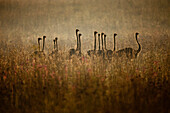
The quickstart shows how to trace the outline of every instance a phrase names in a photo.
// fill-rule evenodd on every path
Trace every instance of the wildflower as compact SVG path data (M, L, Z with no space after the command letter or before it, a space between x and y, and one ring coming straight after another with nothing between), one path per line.
M77 72L78 75L80 75L80 72Z
M38 68L42 68L44 66L40 65L37 65Z
M65 70L67 73L68 70L67 65L65 65Z
M72 89L73 91L77 88L76 87L75 85L72 85Z
M45 65L43 66L45 71L48 71L47 66Z
M7 78L7 76L5 74L3 77L4 82Z
M98 78L102 76L100 75L96 75L97 78L98 76Z
M88 69L88 73L92 72L91 71L91 69Z
M84 55L81 59L83 62L85 59Z
M101 82L104 82L106 78L104 77L102 77L101 80Z
M157 65L159 62L160 61L154 61L154 65Z
M52 78L54 78L54 76L55 72L52 72L51 75Z
M126 75L126 79L127 81L130 80L131 77L128 75Z
M157 77L157 73L155 71L153 74L154 77Z

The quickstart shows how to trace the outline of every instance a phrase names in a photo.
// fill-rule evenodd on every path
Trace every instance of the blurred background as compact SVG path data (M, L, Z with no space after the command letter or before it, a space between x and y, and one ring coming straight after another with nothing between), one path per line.
M89 49L93 49L93 33L96 29L99 33L103 32L107 34L107 48L112 50L113 46L113 33L117 33L118 35L116 40L117 42L116 46L118 50L127 47L131 47L137 49L136 42L134 36L135 32L140 32L139 41L143 46L143 52L147 51L147 48L154 47L158 45L165 45L167 49L170 41L169 37L170 13L170 0L142 0L138 1L134 0L35 0L0 0L0 39L13 44L20 44L24 45L26 44L37 45L37 38L46 35L47 37L47 47L49 50L54 46L52 41L55 37L59 37L59 49L71 48L75 47L76 43L75 29L78 28L82 34L82 47L83 53Z

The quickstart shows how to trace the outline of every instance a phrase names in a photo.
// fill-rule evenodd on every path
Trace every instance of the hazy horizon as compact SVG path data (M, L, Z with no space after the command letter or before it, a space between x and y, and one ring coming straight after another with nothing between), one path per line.
M135 0L86 0L82 1L78 0L47 0L36 0L38 1L30 0L0 0L0 31L1 39L14 40L18 40L15 42L26 42L36 44L37 42L37 38L46 34L48 42L52 42L52 38L59 37L59 45L65 45L69 48L74 47L76 43L75 32L76 28L80 29L80 33L82 33L82 43L83 51L93 48L93 32L95 31L102 32L106 33L108 42L108 48L112 47L112 41L114 31L118 34L117 38L118 44L124 42L123 39L130 40L130 43L125 43L126 46L130 46L132 41L132 47L136 47L136 43L133 37L135 32L139 32L141 37L140 42L142 40L146 40L147 36L158 35L165 35L169 36L169 10L170 12L169 4L169 0L143 0L135 2ZM118 45L118 48L124 47L124 45Z

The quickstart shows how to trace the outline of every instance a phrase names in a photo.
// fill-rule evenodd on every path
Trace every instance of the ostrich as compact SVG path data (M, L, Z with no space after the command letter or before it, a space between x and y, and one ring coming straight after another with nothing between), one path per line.
M55 40L53 40L54 44L54 51L55 49Z
M102 55L103 51L104 50L100 50L100 34L98 34L98 38L99 50L97 51L97 55L100 55L98 56Z
M104 35L104 47L106 51L106 35Z
M31 58L35 57L35 59L34 59L36 62L36 57L40 58L44 58L45 55L43 51L44 49L45 40L44 42L45 38L44 36L43 38L43 48L41 52L40 47L40 40L42 40L42 38L38 38L38 42L39 50L34 52L31 56ZM32 58L32 60L33 60L33 59Z
M54 49L50 55L48 56L52 56L57 54L58 53L58 49L57 42L58 38L57 37L53 40L54 44Z
M76 33L77 43L76 51L80 50L79 49L79 41L80 43L79 38L79 34L78 36L79 29L76 29Z
M126 56L128 59L137 58L137 56L141 50L141 46L138 41L138 37L139 33L137 33L135 34L137 45L138 43L138 50L135 50L131 48L128 48L122 49L118 51L116 51L116 53L118 56L119 57L124 56L122 55L126 55Z
M113 37L114 39L114 46L113 51L111 50L107 50L106 47L106 35L104 35L105 48L105 49L107 52L107 56L111 56L115 50L115 38L117 34L115 32Z
M81 54L81 38L80 38L82 35L83 34L79 34L79 56L81 56L82 52Z
M101 37L102 45L102 51L104 51L103 44L104 40L103 37L104 33L101 33Z
M56 46L55 44L56 48L56 52L58 52L58 41L57 43L58 39L57 37L55 38Z
M113 53L115 50L115 38L117 35L118 34L114 33L114 46L113 51L111 50L107 50L106 49L107 53L108 58L112 57ZM106 48L106 34L104 38L105 38L104 41L105 39L105 48Z
M80 41L79 40L78 31L80 30L76 29L76 33L77 41L77 46L75 50L74 48L69 50L69 55L70 57L75 54L80 50L79 43Z
M44 50L45 46L45 42L46 36L43 36L43 47L41 53L45 56Z
M38 38L38 46L39 50L34 52L34 54L39 54L41 52L40 49L40 40L42 40L42 38Z
M89 56L94 55L96 51L96 37L97 31L94 31L94 50L88 50L87 53Z
M45 44L45 42L46 36L43 36L43 45L42 52L44 52Z
M115 51L116 47L115 49L116 46L116 44L115 46L116 42L115 38L117 35L118 34L114 33L114 53Z

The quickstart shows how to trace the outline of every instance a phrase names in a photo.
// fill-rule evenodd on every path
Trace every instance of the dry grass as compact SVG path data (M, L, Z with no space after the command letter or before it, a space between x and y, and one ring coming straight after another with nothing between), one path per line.
M6 112L20 113L21 112L36 112L77 113L81 112L86 113L95 113L93 112L102 113L125 113L141 113L139 112L147 113L162 113L169 112L169 107L170 103L169 98L170 89L169 76L169 59L168 53L161 54L160 52L149 51L141 55L137 59L130 61L124 58L118 59L113 57L112 61L103 60L99 57L94 58L83 57L79 58L73 57L71 60L67 59L67 55L65 51L60 51L58 56L53 58L44 57L40 58L35 56L31 57L29 50L22 46L10 45L4 42L1 42L0 61L0 102L0 111L5 113Z

